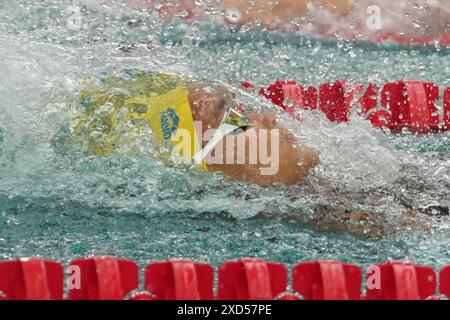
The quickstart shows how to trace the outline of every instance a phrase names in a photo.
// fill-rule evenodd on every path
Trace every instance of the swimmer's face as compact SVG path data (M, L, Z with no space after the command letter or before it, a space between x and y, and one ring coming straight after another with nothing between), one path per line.
M311 148L300 145L296 137L277 123L276 116L272 113L250 113L246 115L254 125L231 140L231 143L224 143L224 155L231 154L235 155L242 151L238 147L238 138L245 139L245 163L241 164L227 162L223 164L208 164L208 170L213 171L222 171L231 178L236 180L247 181L263 186L267 186L277 182L287 185L294 185L305 179L313 168L319 163L319 157L317 151ZM198 86L190 88L190 100L194 121L201 121L203 130L202 137L206 130L213 128L218 128L230 103L224 88L213 92L208 88ZM250 147L252 141L259 141L264 138L266 142L266 150L262 151L258 144L256 149ZM256 159L256 163L248 160L252 157ZM203 141L204 146L208 141Z
M246 138L246 157L248 160L250 152L258 153L258 162L255 164L223 165L213 166L211 170L219 170L224 172L233 179L252 182L261 186L268 186L274 183L281 183L289 186L297 184L306 179L310 172L319 162L319 156L317 151L311 148L300 145L298 139L287 130L278 124L274 113L259 113L257 114L246 114L255 126L240 134ZM256 137L258 142L264 138L267 142L268 150L267 155L259 149L255 149L249 150L249 142ZM234 144L234 150L226 150L226 152L233 152L237 155L238 149L237 144Z

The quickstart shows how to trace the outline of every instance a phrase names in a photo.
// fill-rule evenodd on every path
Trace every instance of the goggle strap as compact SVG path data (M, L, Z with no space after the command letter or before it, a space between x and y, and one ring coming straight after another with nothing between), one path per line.
M243 117L243 115L231 107L225 114L221 122L221 124L205 147L196 154L193 159L196 164L201 164L204 159L215 147L224 137L232 133L241 128L245 129L253 125L248 118Z
M202 150L201 150L195 155L193 159L196 164L201 164L204 159L215 147L224 137L233 132L240 127L225 123L221 125L218 128L215 132L213 136Z

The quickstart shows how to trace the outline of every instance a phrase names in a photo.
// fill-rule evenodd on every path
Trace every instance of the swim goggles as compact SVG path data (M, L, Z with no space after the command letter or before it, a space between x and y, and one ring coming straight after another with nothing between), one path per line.
M223 138L229 135L238 134L244 131L253 126L254 126L247 117L243 116L236 108L230 107L225 114L219 126L216 130L213 136L205 146L202 150L200 150L193 158L195 164L201 164L206 157L215 147Z

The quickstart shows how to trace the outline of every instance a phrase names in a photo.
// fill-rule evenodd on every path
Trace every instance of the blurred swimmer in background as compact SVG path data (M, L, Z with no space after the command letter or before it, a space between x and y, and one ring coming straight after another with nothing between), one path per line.
M324 35L334 35L338 33L345 35L358 34L361 39L370 38L372 34L382 33L386 34L391 33L415 38L428 37L438 37L444 34L450 34L450 1L444 0L400 0L396 1L384 0L280 0L277 1L265 0L246 1L242 0L213 0L203 4L198 4L193 0L168 1L144 0L129 0L129 4L145 6L155 10L168 19L179 17L184 19L201 18L207 15L213 15L229 24L238 25L247 24L262 27L296 31Z

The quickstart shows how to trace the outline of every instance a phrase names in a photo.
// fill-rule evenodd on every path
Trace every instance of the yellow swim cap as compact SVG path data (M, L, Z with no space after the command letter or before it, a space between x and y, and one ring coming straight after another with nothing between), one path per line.
M162 73L152 75L147 73L134 71L126 71L120 74L108 76L103 80L104 86L99 88L98 86L84 90L81 94L79 104L85 109L72 128L72 133L88 142L88 153L105 156L115 152L124 147L138 143L137 136L143 133L149 133L164 146L168 146L171 151L171 155L201 165L202 168L207 169L205 158L221 139L239 129L244 129L252 125L249 120L237 111L230 107L226 111L219 128L203 149L200 137L195 126L190 104L186 78ZM137 135L130 135L134 130Z
M145 130L150 130L154 138L172 149L172 155L177 152L180 157L191 160L201 149L201 143L195 127L190 104L186 80L178 76L161 73L155 74L133 71L126 71L116 75L112 75L103 79L103 86L93 86L84 90L80 95L79 104L83 109L76 122L72 127L72 133L88 140L88 152L102 156L106 156L117 151L125 144L131 144L135 142L133 136L125 136L123 129L131 127L139 133ZM204 161L200 164L206 170L206 165Z
M181 157L187 159L192 159L201 149L201 143L195 127L190 104L188 97L189 93L186 86L180 86L165 94L153 97L143 96L132 98L125 101L124 105L128 110L123 116L126 121L143 119L149 123L156 139L162 142L167 141ZM206 170L206 165L203 161L202 165ZM112 119L117 119L117 114Z

